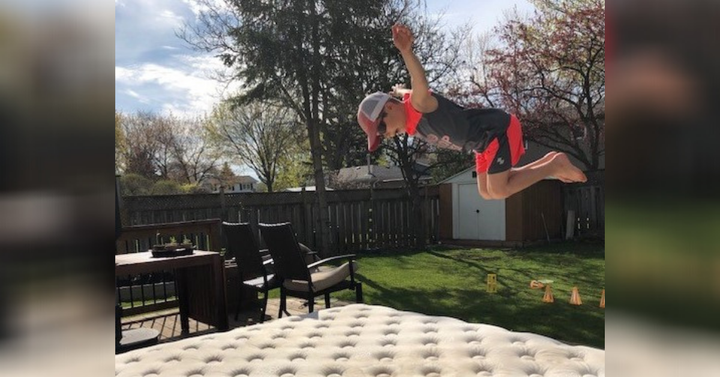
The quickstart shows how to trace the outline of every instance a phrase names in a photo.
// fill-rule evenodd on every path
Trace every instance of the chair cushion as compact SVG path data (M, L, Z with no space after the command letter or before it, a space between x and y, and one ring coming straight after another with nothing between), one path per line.
M158 330L146 328L136 328L122 331L122 338L116 348L116 352L124 352L132 350L157 344L158 343L160 334Z
M311 273L311 278L313 283L314 291L321 291L343 281L350 276L349 262L347 262L338 267L326 270L323 268L316 272ZM295 291L308 291L307 281L298 280L285 281L284 284L285 288ZM358 272L358 264L353 260L353 270Z
M262 276L252 279L243 281L243 284L256 287L257 288L262 289L264 285L264 281ZM267 277L268 282L268 286L273 287L275 284L275 275L271 274L270 273Z

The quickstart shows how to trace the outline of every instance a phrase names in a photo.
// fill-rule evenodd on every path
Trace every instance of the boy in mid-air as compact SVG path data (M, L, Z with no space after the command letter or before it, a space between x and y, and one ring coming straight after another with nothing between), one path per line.
M518 168L513 168L524 152L521 127L516 117L499 109L466 109L435 93L430 92L424 70L412 49L413 37L409 29L403 25L396 24L392 28L393 42L400 52L411 77L412 90L395 87L392 94L404 96L402 102L385 93L377 92L366 97L359 106L358 121L368 137L368 150L372 152L379 146L382 137L392 137L399 133L405 133L422 139L438 147L461 151L474 151L476 155L476 167L479 194L486 199L504 199L549 176L553 176L566 183L587 181L584 173L572 164L564 153L552 152L533 162Z

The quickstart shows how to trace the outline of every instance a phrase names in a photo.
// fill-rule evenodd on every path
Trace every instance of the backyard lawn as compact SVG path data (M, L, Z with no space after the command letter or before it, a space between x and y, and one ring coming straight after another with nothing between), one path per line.
M359 255L359 273L363 286L365 303L433 315L454 317L471 322L497 325L514 331L539 333L567 343L604 348L604 309L599 308L601 292L605 287L605 252L603 244L563 243L522 249L467 249L436 246L424 252L384 252L364 253ZM554 304L541 302L545 290L529 288L530 280L553 279ZM487 273L497 273L497 293L486 292ZM578 286L583 305L577 306L568 303L573 286ZM343 300L354 301L354 292L343 292L332 295Z

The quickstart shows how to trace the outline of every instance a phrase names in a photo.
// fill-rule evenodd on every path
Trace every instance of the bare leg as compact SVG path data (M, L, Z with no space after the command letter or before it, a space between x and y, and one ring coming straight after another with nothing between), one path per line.
M549 163L553 159L551 158L559 153L555 151L551 151L541 158L523 166L518 168L512 168L509 173L509 178L523 170L533 168L543 164ZM481 197L488 200L493 199L488 190L487 185L487 173L480 173L477 177L478 190Z
M561 152L553 151L549 152L543 157L535 161L518 168L512 168L508 177L512 177L516 172L529 168L534 168L542 164L548 163L552 158L552 157L556 155ZM556 176L556 178L565 183L572 183L576 181L569 179L564 177Z
M554 156L560 152L551 151L541 158L525 165L520 167L510 169L510 176L514 175L516 172L521 171L527 169L538 167L540 165L550 162Z
M478 173L477 177L477 181L478 191L481 197L487 200L490 200L494 198L491 195L488 190L487 183L487 173Z
M576 167L572 165L567 157L564 153L558 153L552 156L549 161L528 166L513 171L512 175L510 170L499 173L487 175L487 188L489 196L495 199L504 199L526 188L548 176L556 176L564 181L573 182L584 182L586 178L583 172Z

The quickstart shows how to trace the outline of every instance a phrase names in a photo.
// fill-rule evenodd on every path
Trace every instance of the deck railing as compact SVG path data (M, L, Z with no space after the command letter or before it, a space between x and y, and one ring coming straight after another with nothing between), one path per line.
M221 252L222 244L220 219L205 220L123 227L122 233L116 242L116 253L120 254L149 251L153 245L170 242L171 237L179 242L185 239L190 240L197 249ZM177 300L175 294L175 277L173 271L157 271L152 273L133 276L116 277L116 293L118 302L122 305L124 316L155 311L177 306Z

